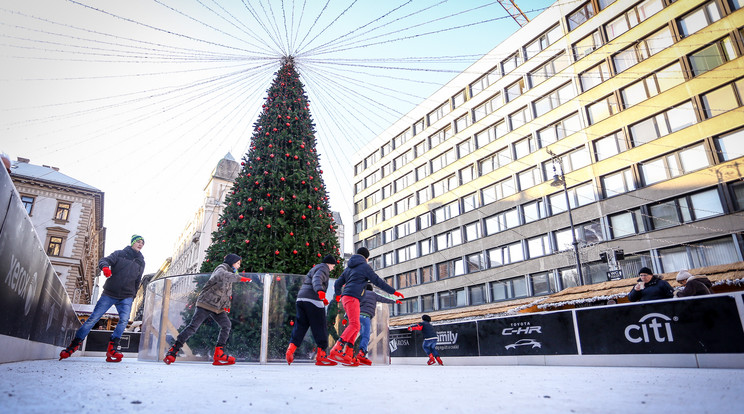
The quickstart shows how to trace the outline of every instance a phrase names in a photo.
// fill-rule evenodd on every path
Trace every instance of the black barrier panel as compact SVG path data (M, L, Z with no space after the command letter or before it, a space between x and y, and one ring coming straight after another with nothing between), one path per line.
M391 329L389 332L389 339L390 357L415 357L424 355L421 349L421 338L413 333L409 332L405 329Z
M436 349L441 356L478 356L478 343L477 326L475 322L460 323L440 325L432 325L437 335L437 344ZM424 339L420 331L409 332L404 329L390 330L389 342L390 340L391 357L425 357L426 355L423 350L422 345Z
M85 347L85 351L106 352L108 344L111 338L113 331L109 330L92 330L87 337ZM136 332L124 332L120 340L119 347L119 352L126 352L137 353L139 349L140 333Z
M478 321L478 331L481 356L539 355L558 355L577 354L578 350L574 333L573 320L570 311L519 316Z
M734 297L704 297L664 301L632 306L614 306L576 311L579 334L583 354L667 354L690 353L744 353L744 333Z
M0 229L2 229L9 207L11 200L11 194L15 193L15 188L7 172L1 172L0 175Z
M19 208L20 202L13 193L5 224L0 235L0 334L26 339L29 339L35 313L38 307L48 261L46 254L41 249L32 225L24 209Z
M81 325L75 314L65 289L55 272L52 264L48 262L40 297L33 323L30 337L32 341L47 343L59 346L66 346L71 340L74 333Z

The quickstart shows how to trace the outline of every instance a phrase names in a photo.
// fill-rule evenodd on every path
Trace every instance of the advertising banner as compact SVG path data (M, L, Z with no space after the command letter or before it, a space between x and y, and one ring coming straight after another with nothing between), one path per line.
M519 316L478 321L478 333L481 356L543 355L555 355L578 354L578 348L576 343L572 316L570 311Z
M475 322L466 322L464 323L458 323L442 325L433 325L438 339L436 348L440 356L478 356L478 342L477 327ZM422 347L424 339L420 331L416 331L410 332L405 329L392 329L389 336L390 352L391 357L426 357Z
M420 335L416 335L412 332L410 332L405 329L390 329L389 334L389 339L390 357L415 357L423 355L423 350L421 350L421 345L422 341Z
M48 263L38 305L32 326L30 340L61 346L66 346L71 340L75 332L81 325L72 308L71 302L62 283L57 277L52 265Z
M687 353L744 353L744 333L734 297L703 297L671 300L651 303L640 303L634 306L614 306L576 311L578 328L583 354L664 354Z
M108 330L92 330L87 337L85 351L106 352L109 341L113 332ZM139 348L140 336L140 332L124 332L120 340L119 347L119 352L126 352L137 353Z

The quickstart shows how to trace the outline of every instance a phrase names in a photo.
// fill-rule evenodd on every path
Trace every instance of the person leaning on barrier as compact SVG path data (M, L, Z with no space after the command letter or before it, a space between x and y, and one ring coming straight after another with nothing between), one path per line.
M712 283L706 276L693 276L686 270L682 270L677 274L676 279L684 288L674 292L674 297L683 297L707 295L712 293Z
M639 270L639 278L637 282L628 294L628 298L630 302L655 300L673 298L673 289L669 283L659 277L654 275L652 270L648 267L644 267Z

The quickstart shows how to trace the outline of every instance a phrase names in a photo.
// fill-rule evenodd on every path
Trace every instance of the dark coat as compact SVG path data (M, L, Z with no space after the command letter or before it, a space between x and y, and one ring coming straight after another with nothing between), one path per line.
M376 312L376 306L377 302L388 303L395 303L395 300L389 299L379 295L371 290L367 290L364 294L360 300L360 315L367 315L370 319L374 317Z
M204 286L197 299L196 305L202 308L216 313L220 313L230 306L232 295L232 287L233 283L239 282L241 277L234 268L226 263L222 263L214 270L209 279Z
M650 281L646 283L644 289L636 291L634 286L628 294L628 298L630 302L655 300L673 298L673 289L669 283L655 275L654 275ZM638 282L642 281L639 277Z
M681 297L698 296L707 295L712 293L712 284L708 278L703 276L693 276L688 278L683 290L676 293L676 297Z
M437 335L431 323L424 321L422 321L410 327L410 331L415 331L419 330L423 332L422 333L424 339L436 339Z
M103 287L103 294L118 299L123 299L135 296L137 292L145 267L145 263L143 255L138 251L134 250L130 245L123 249L115 251L108 256L101 259L98 264L99 270L109 266L112 275L108 277Z
M334 285L335 291L338 296L340 291L342 296L351 296L360 300L365 293L367 282L371 282L382 290L391 294L395 294L395 289L389 285L375 273L369 265L364 257L356 253L349 259L347 267L336 281Z
M330 270L329 265L324 263L321 263L314 266L305 276L299 291L298 290L297 298L311 299L313 300L320 301L318 294L319 290L325 292L328 286Z

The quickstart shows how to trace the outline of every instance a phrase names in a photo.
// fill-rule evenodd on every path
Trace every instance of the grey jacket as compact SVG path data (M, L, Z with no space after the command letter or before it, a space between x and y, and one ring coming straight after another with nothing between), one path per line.
M225 308L229 308L232 296L232 284L240 281L241 276L228 264L222 262L213 272L203 288L197 299L196 305L204 309L217 313L223 312Z
M297 295L297 299L309 299L317 301L320 301L317 291L326 291L328 286L330 270L328 265L324 263L321 263L314 266L303 279L302 285Z

